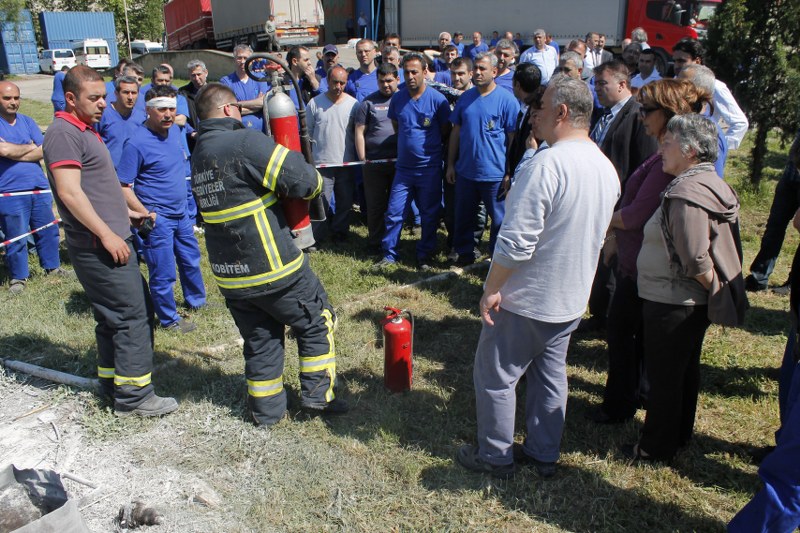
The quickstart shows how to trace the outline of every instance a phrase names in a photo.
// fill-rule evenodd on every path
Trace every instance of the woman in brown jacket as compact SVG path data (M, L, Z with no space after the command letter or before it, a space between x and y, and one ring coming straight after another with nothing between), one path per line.
M644 227L644 240L637 262L639 295L643 300L643 312L645 367L650 383L646 418L638 444L624 448L623 452L636 459L670 461L680 447L688 443L692 435L698 393L700 356L705 332L711 322L727 325L738 325L743 317L739 289L742 285L741 264L737 242L739 200L733 189L717 176L713 164L717 157L717 128L711 120L698 113L672 117L660 145L664 172L676 176L665 189L661 205Z

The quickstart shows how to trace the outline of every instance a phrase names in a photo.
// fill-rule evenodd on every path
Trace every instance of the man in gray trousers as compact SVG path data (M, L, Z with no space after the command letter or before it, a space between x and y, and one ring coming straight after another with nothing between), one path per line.
M559 74L550 81L537 116L537 127L550 147L521 164L506 201L506 216L498 236L492 264L479 305L483 326L475 357L474 372L477 418L477 445L463 445L456 456L463 467L504 479L515 475L515 462L533 465L543 478L554 475L564 424L567 396L566 356L570 337L585 310L601 246L621 188L614 166L588 136L593 97L585 83ZM527 436L523 445L514 444L515 386L524 374L527 378L526 420Z

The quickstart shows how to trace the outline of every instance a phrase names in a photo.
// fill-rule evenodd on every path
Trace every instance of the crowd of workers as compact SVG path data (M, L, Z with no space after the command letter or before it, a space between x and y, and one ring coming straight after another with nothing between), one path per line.
M55 118L44 138L32 120L18 113L20 90L8 81L0 85L0 192L23 193L0 199L0 227L10 239L52 220L51 197L61 213L71 263L91 302L97 324L98 380L118 415L164 415L179 408L175 399L157 396L151 383L154 313L163 328L189 334L196 326L178 315L173 286L179 278L186 308L196 309L207 305L197 235L203 233L214 278L243 338L249 410L257 424L269 426L285 416L284 326L292 327L299 346L302 407L316 413L344 413L349 405L336 395L334 311L306 256L316 248L297 249L281 210L282 199L323 197L328 220L313 227L316 242L326 247L350 239L351 207L358 203L368 229L367 252L375 257L375 270L389 269L401 259L398 246L404 222L421 226L414 260L421 271L436 265L438 227L446 227L448 260L465 267L480 259L482 234L490 228L485 254L492 260L480 302L482 329L474 364L478 444L462 446L455 457L464 468L506 479L527 463L545 478L555 474L567 403L566 356L571 334L580 327L606 335L610 364L603 401L587 418L598 424L623 423L641 408L647 410L639 441L620 450L633 461L669 461L692 440L704 333L710 324L741 325L746 305L736 192L722 179L726 154L739 146L749 124L727 88L704 64L701 43L684 39L673 48L674 73L659 72L645 33L637 28L618 60L605 49L604 36L592 32L561 49L543 29L533 32L534 45L521 53L519 38L507 33L486 43L478 31L465 46L459 34L441 33L438 51L402 53L399 35L388 35L380 45L366 38L355 43L358 69L343 68L336 45L325 45L315 66L308 47L289 48L285 59L300 89L285 87L296 104L305 103L314 163L272 141L263 112L264 96L286 78L251 79L244 66L253 52L246 44L234 47L235 71L214 84L203 61L188 62L188 85L173 87L171 65L156 66L146 86L141 66L124 59L107 85L95 71L81 66L56 74L53 97ZM731 531L788 531L798 524L797 426L800 379L795 351L787 349L782 380L782 422L775 451L762 462L761 474L767 486L730 524ZM26 241L18 240L5 247L11 292L21 293L28 278ZM58 230L53 226L33 234L44 272L70 275L58 263ZM526 439L515 444L516 385L526 376ZM148 264L149 285L138 271L139 256ZM588 300L591 318L581 324ZM49 185L38 163L44 159Z

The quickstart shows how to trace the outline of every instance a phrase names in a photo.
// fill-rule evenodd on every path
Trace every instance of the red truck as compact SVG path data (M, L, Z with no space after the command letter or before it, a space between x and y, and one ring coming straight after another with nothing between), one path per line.
M164 7L165 24L167 36L167 45L169 50L194 49L206 49L215 47L214 33L211 10L211 0L170 0Z

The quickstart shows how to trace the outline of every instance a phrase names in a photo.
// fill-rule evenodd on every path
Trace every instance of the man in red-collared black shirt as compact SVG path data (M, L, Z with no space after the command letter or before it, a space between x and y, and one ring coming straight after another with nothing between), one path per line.
M63 82L66 102L65 111L57 113L43 143L44 159L56 203L63 220L69 254L76 273L91 303L97 324L98 376L102 395L114 400L115 413L119 416L157 416L175 411L179 406L173 398L163 398L155 395L151 381L153 350L153 313L147 286L140 272L137 257L132 247L130 225L140 227L148 219L155 222L155 218L131 194L127 204L107 148L92 125L99 121L106 106L106 89L101 76L90 67L76 66L68 72Z

